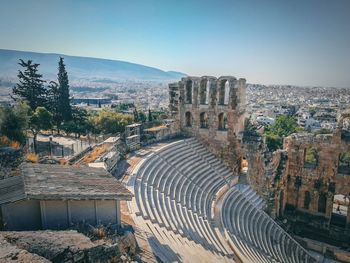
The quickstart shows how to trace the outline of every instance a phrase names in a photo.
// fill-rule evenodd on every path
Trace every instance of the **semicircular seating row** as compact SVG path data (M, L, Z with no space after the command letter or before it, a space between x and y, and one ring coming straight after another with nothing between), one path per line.
M220 232L211 224L212 210L212 204L215 199L215 194L224 186L228 187L232 177L231 171L210 153L197 141L193 139L187 139L172 144L149 157L139 168L134 186L135 199L139 210L143 218L166 228L201 245L206 249L227 259L233 257L233 252Z
M239 191L238 187L233 187L225 195L222 206L221 213L221 222L229 237L236 252L238 250L241 256L248 262L277 262L296 263L319 262L314 258L299 244L290 236L272 219L263 211L259 209L251 202L247 202L244 192L248 190Z
M312 257L266 214L260 210L265 205L257 195L249 186L237 185L229 190L224 197L220 217L222 226L227 234L227 238L231 244L231 248L221 233L212 221L213 213L212 206L220 189L224 187L229 188L233 173L220 161L195 139L191 138L174 143L155 153L147 159L139 168L134 186L135 198L140 214L143 218L197 243L201 245L206 249L226 259L233 258L232 246L244 262L315 262Z

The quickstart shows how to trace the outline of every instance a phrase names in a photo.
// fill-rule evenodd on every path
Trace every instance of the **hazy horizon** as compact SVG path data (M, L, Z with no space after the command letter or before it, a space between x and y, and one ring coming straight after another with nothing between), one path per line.
M269 0L264 3L260 1L179 1L175 2L151 1L49 1L13 1L3 0L0 12L0 48L43 53L51 53L125 61L157 68L167 71L177 71L196 76L207 75L232 75L245 78L251 83L310 86L323 86L350 87L350 75L347 71L350 67L350 2L345 0L333 1L291 1L286 2Z

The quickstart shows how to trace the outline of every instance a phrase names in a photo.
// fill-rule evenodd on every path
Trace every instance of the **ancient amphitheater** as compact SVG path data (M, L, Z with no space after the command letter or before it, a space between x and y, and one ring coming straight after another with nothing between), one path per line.
M128 203L128 210L137 229L142 232L153 253L163 262L279 262L283 263L310 262L319 262L315 258L278 225L264 210L267 204L249 185L238 178L242 172L239 164L243 155L250 156L242 144L239 138L244 126L245 92L245 80L232 77L205 77L199 78L189 77L169 85L170 109L174 122L171 130L179 135L171 140L146 147L136 151L131 159L135 162L130 168L126 179L128 187L134 194L135 198Z
M144 156L136 166L129 178L128 186L135 196L134 200L129 203L129 210L132 214L136 225L145 232L155 254L164 262L295 262L318 262L263 211L264 201L247 185L237 184L237 177L199 142L193 138L179 140L148 150L142 150Z

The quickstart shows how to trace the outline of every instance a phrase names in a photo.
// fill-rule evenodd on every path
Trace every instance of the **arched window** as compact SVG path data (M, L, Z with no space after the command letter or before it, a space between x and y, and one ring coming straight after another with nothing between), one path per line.
M305 209L309 209L309 207L311 200L311 196L309 191L305 191L304 196L304 207Z
M318 212L322 213L326 213L327 200L327 196L326 193L322 192L323 193L320 193L318 201Z
M314 169L317 165L318 161L318 157L317 150L313 148L306 148L304 154L304 166L305 168L309 168Z
M205 112L201 112L203 113L200 113L200 128L208 128L208 117L206 113Z
M338 168L338 172L339 174L343 174L350 175L350 152L344 152L339 155Z
M192 104L192 80L188 80L186 83L185 90L185 103L190 104Z
M191 127L192 125L192 116L191 112L186 112L185 115L185 124L187 127Z
M227 128L227 117L225 113L220 113L218 116L218 130L226 130Z
M226 80L222 80L219 82L218 93L218 105L222 105L224 104L225 92L225 86Z
M225 88L224 101L224 105L228 105L229 103L229 99L230 91L229 93L230 88L229 85L229 81L226 81L225 84Z
M200 104L204 105L208 104L209 90L209 81L206 79L202 79L200 83L200 94L199 92L200 98Z

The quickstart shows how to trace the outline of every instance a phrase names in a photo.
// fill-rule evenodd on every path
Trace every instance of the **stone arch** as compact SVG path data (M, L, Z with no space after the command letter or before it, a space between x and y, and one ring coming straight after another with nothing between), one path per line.
M226 113L223 112L219 114L218 117L218 130L227 130L227 117Z
M321 192L319 195L318 202L318 212L322 213L326 213L327 205L327 194L325 192Z
M350 140L350 117L345 117L347 118L343 118L342 128L341 133L341 139L346 141L349 142Z
M218 105L228 105L229 101L229 95L230 85L228 80L226 79L222 79L218 81Z
M312 147L306 147L304 151L304 166L305 168L309 168L314 169L318 164L318 153L316 149Z
M185 87L185 103L190 104L192 104L192 99L193 85L193 81L190 79L189 78L186 82Z
M337 169L338 174L350 175L350 152L342 152L339 154L338 165L338 171Z
M332 208L330 224L342 227L346 227L347 219L349 215L348 211L350 202L350 197L346 195L340 193L336 193L333 197Z
M190 113L189 111L185 113L185 126L187 127L191 127L192 125L192 116L191 111Z
M303 208L305 209L309 209L309 208L311 201L311 195L309 191L305 191L304 194L304 201Z
M208 116L206 112L202 112L201 114L200 112L200 128L208 128Z
M200 104L205 105L207 105L209 100L209 80L206 78L204 78L200 80L199 97Z

